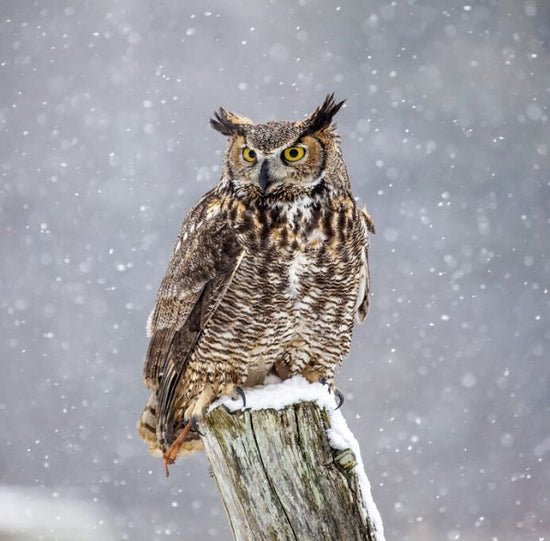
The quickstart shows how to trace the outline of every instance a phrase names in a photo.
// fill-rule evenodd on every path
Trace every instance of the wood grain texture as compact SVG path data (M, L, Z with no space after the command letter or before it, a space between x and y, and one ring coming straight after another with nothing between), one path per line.
M351 450L335 450L330 447L326 431L330 424L328 413L310 401L289 406L282 410L271 409L230 413L223 407L216 408L208 414L202 426L204 430L203 442L236 541L283 540L358 540L377 541L376 534L370 518L365 513L357 478L354 471L355 458Z

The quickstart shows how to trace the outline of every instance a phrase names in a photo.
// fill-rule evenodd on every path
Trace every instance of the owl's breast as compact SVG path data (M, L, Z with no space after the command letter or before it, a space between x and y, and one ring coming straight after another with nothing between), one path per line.
M357 299L361 266L362 240L358 235L359 228L353 216L354 208L349 205L304 205L252 208L240 204L235 207L233 227L239 243L244 249L244 255L221 302L204 332L196 356L214 362L219 358L235 355L247 359L247 381L251 384L261 382L272 366L284 356L305 362L309 359L321 358L334 365L340 362L349 349Z
M245 204L241 201L234 202L229 218L241 244L247 251L240 274L243 278L243 286L254 293L254 298L261 299L262 312L272 309L274 305L282 311L294 313L304 305L304 300L314 299L310 309L314 312L326 307L328 303L343 304L342 308L333 307L334 312L348 309L352 313L356 299L364 240L361 236L357 206L351 197L338 199L305 197L291 202L278 202L271 205L263 204Z

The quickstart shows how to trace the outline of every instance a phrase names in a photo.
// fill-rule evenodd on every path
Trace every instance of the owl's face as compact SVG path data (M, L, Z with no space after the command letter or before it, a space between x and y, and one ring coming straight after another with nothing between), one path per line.
M237 185L251 184L260 188L261 192L267 194L275 191L283 185L299 185L305 187L316 184L322 177L325 151L323 143L314 136L308 135L287 138L281 141L273 141L273 144L265 144L265 139L257 137L257 133L269 130L280 131L293 135L292 124L285 126L281 122L257 125L247 133L232 138L227 155L227 160L230 177L236 181Z
M306 190L314 186L324 177L328 154L333 153L337 143L337 137L331 124L332 118L344 102L336 103L332 95L305 120L296 122L270 122L262 124L254 124L249 119L233 114L221 109L211 121L213 127L229 137L224 166L224 175L234 182L237 187L251 190L259 196L268 195L290 187L294 189Z

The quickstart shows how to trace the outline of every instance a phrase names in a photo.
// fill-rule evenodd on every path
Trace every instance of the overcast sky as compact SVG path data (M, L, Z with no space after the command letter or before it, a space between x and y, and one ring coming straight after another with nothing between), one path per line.
M26 502L9 512L0 507L0 533L26 522L21 510L37 508L31 521L49 539L79 525L82 539L230 539L225 517L203 454L177 463L165 480L160 461L149 457L134 428L148 394L140 382L146 344L145 323L183 218L195 201L219 180L224 138L208 127L209 116L221 105L258 121L301 119L333 91L347 102L336 118L355 195L373 216L378 230L371 248L372 308L367 321L355 331L352 352L335 379L346 397L343 413L359 441L388 540L528 540L548 536L550 429L548 290L550 30L550 4L541 1L487 0L461 4L453 1L275 1L264 2L105 0L70 2L5 0L0 7L0 218L2 257L0 261L0 318L3 340L0 416L5 442L0 453L0 498Z

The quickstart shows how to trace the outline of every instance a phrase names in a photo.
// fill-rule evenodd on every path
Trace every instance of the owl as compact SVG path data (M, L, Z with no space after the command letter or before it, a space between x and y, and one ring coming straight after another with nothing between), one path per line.
M184 221L147 325L150 340L144 367L144 383L151 392L137 429L152 453L162 456L166 468L178 457L202 448L199 427L208 406L222 395L245 396L241 388L261 384L269 373L284 379L300 374L311 382L322 382L335 391L334 372L349 351L355 319L363 321L369 307L369 274L368 257L369 233L375 233L369 213L358 207L352 193L333 118L344 102L336 103L333 93L305 119L296 122L276 121L256 124L247 118L220 108L209 123L227 138L220 183L199 200Z

